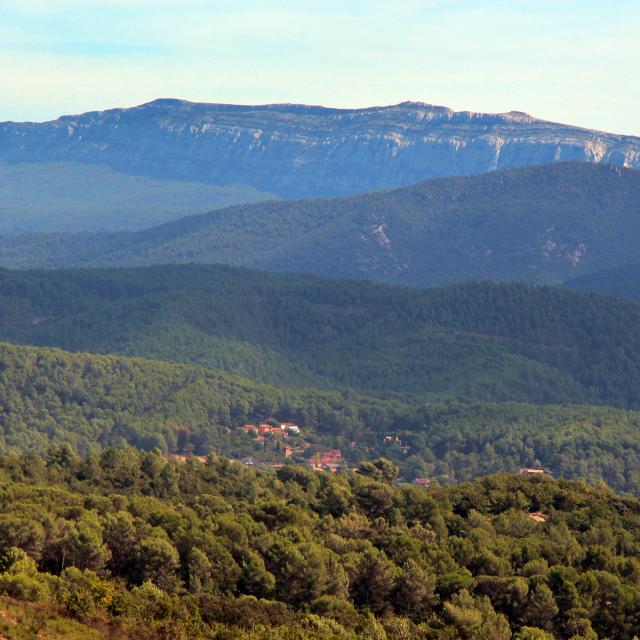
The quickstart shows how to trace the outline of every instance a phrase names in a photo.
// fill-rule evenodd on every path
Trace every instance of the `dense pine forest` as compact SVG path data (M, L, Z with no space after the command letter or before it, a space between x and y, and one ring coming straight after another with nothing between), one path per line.
M0 449L14 451L34 450L44 455L53 446L68 446L79 453L99 453L106 448L131 446L148 451L156 449L164 455L205 455L216 452L235 457L252 456L258 460L285 462L280 439L264 444L237 429L245 423L269 420L297 422L304 429L303 452L292 456L296 464L307 465L315 452L334 446L344 452L346 468L383 455L399 466L402 479L428 476L444 483L457 482L500 471L517 471L520 467L543 466L558 475L595 482L603 480L617 490L640 495L640 413L601 407L579 406L538 406L514 403L466 403L408 398L374 398L351 392L283 389L191 366L118 357L67 353L57 350L7 345L0 345Z
M605 404L627 408L640 408L640 306L636 302L554 288L512 284L472 283L422 291L351 281L329 280L300 275L272 274L221 266L171 266L123 270L31 271L0 271L0 340L98 353L115 353L197 364L278 385L354 389L370 393L411 393L462 400Z
M225 267L177 266L120 270L0 272L0 391L0 634L12 638L253 639L597 640L627 640L637 635L640 576L640 424L640 305L611 296L519 284L471 283L426 291ZM262 437L241 428L248 423L300 425L300 433ZM325 451L340 452L336 474L314 469ZM517 473L522 466L545 472L531 479Z
M115 267L178 263L220 263L279 271L292 271L339 278L358 278L419 287L426 287L483 278L557 284L575 276L640 260L637 238L640 233L640 170L580 162L571 162L496 171L469 176L440 178L405 187L341 198L259 203L190 216L138 232L65 234L59 233L0 235L0 266L22 268Z
M498 475L454 487L430 489L394 484L397 468L385 459L361 466L360 473L334 475L288 466L274 472L257 472L211 454L207 460L168 461L157 452L108 449L81 459L65 448L52 449L45 460L30 453L0 456L0 590L23 605L12 604L15 617L1 622L3 631L30 625L35 635L58 617L59 637L210 639L368 638L373 639L485 640L631 639L639 628L637 603L640 596L640 502L580 482Z

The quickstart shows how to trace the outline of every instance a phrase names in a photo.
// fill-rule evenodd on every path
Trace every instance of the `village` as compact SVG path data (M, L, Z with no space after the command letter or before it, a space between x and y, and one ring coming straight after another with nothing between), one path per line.
M316 435L306 430L298 424L291 422L281 422L272 419L264 422L246 424L229 431L250 440L254 451L235 460L248 467L258 467L276 470L288 464L302 464L313 470L331 473L344 472L357 473L358 465L353 462L351 455L345 456L339 448L331 448L320 445ZM393 447L402 455L407 456L412 448L404 443L401 434L394 433L382 435L382 447ZM552 471L542 467L521 467L513 472L527 476L553 476ZM413 485L427 488L439 484L435 478L416 476L409 480ZM352 441L348 446L351 451L358 445ZM448 481L445 475L441 480Z
M254 444L261 445L262 451L259 453L267 453L267 458L249 455L242 458L238 461L247 466L262 466L274 469L282 468L286 462L270 460L268 454L270 452L279 458L290 459L295 458L299 460L303 458L306 465L315 470L335 473L341 470L350 471L355 471L355 469L350 469L340 449L316 448L310 458L304 455L312 446L308 439L303 435L301 427L295 423L271 421L255 424L246 424L239 427L240 432L253 438Z

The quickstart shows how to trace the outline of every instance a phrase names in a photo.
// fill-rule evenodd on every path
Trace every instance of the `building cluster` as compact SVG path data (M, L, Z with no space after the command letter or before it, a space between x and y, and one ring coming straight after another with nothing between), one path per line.
M537 523L542 523L546 522L549 518L549 515L538 511L537 512L533 512L527 515L532 520Z
M398 434L388 434L383 437L383 443L388 446L392 445L397 447L401 450L404 455L408 455L411 449L411 447L407 445L403 444L402 437Z
M341 451L337 449L329 449L319 451L305 463L314 470L330 472L334 473L340 470L346 469L346 462L343 457ZM238 460L238 462L246 466L254 467L260 467L276 469L282 468L284 464L280 462L259 461L252 456L247 456ZM285 457L289 457L290 453L287 453L287 449L291 451L289 447L285 447Z
M335 473L340 469L345 468L345 461L340 450L338 449L325 449L327 450L318 451L309 461L309 465L314 469L328 471Z
M518 472L520 475L531 476L540 476L551 475L551 472L545 469L541 468L531 468L521 467Z
M258 424L247 424L240 427L240 430L246 433L252 432L256 434L259 441L262 441L266 435L279 435L286 439L290 434L299 435L301 431L299 425L292 423L279 423L275 424L267 423L260 423Z

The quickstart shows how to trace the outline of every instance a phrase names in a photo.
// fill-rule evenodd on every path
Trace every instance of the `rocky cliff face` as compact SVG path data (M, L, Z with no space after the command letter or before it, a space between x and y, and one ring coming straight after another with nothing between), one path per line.
M394 106L343 110L297 105L242 106L192 103L178 100L158 100L138 107L67 116L45 123L0 123L0 157L9 162L75 161L106 165L123 173L217 184L244 184L287 197L340 195L408 184L432 177L480 173L499 168L519 167L558 161L586 161L640 167L640 138L610 134L538 120L524 113L488 114L458 112L421 103L404 103Z

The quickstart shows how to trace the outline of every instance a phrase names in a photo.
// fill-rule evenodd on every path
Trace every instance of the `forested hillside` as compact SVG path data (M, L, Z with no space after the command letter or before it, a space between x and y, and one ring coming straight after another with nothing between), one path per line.
M205 463L167 461L157 453L110 450L83 459L63 451L44 460L30 455L1 455L0 539L1 543L0 590L25 603L22 609L3 598L0 630L11 637L23 630L27 612L43 608L45 615L31 617L31 633L42 637L55 621L61 638L77 637L194 640L377 639L470 640L632 639L638 630L637 605L640 595L640 502L577 482L495 475L468 485L430 490L406 485L392 486L394 466L382 460L356 474L325 474L286 466L276 472L256 472L213 455ZM76 620L86 625L83 637Z
M486 278L556 284L578 275L640 259L640 171L585 163L568 163L494 172L476 176L433 180L400 189L337 199L261 203L192 216L151 229L133 233L64 235L60 234L7 235L0 237L0 265L11 267L128 266L175 263L225 263L278 271L294 271L326 276L360 278L420 287Z
M353 388L378 394L388 392L419 393L465 400L592 403L634 408L640 406L640 306L633 302L551 288L511 284L472 283L425 291L389 287L360 282L325 280L306 276L270 274L226 267L185 266L122 270L85 270L61 272L0 271L0 338L7 341L60 347L68 350L133 355L198 364L279 385Z
M415 398L402 400L373 398L349 392L282 389L195 367L119 357L66 353L62 351L0 344L0 450L49 452L67 444L80 453L98 452L107 447L133 446L145 450L159 449L163 454L204 455L217 451L236 457L246 455L275 462L286 461L278 440L263 443L237 430L242 423L272 420L298 422L304 434L293 460L304 465L319 448L340 447L349 466L384 455L400 467L401 477L410 480L417 476L439 478L444 482L457 482L500 471L514 471L523 466L542 466L561 476L595 482L602 479L618 490L640 494L640 413L587 406L546 406L441 402ZM389 433L395 436L391 442L384 439Z
M592 273L576 278L572 279L565 283L566 287L572 290L581 291L587 291L617 295L633 299L640 299L640 264L630 264Z

